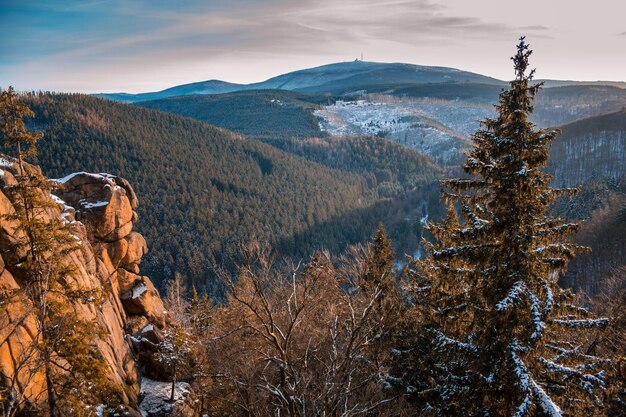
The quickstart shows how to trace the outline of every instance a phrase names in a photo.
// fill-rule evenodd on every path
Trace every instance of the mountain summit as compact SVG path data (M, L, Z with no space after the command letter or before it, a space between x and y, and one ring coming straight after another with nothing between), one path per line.
M217 94L237 91L275 89L312 92L347 92L361 90L366 90L370 87L385 85L445 83L463 83L467 82L496 85L504 85L502 81L489 77L474 73L446 67L434 67L400 63L384 63L361 61L354 61L330 64L283 74L258 83L246 84L235 84L217 80L212 80L175 86L161 91L137 94L117 93L103 93L96 96L122 102L136 102L192 94Z

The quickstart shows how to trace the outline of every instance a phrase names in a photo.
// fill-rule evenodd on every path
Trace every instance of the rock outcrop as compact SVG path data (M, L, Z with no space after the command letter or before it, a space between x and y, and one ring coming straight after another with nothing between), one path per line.
M140 378L138 359L141 354L135 350L142 347L135 336L165 326L165 314L163 304L156 289L148 277L140 275L139 265L148 248L144 238L132 228L137 219L136 209L138 200L130 184L124 179L106 174L77 173L59 180L61 189L56 196L47 196L57 202L57 208L48 210L48 216L58 216L76 224L76 238L81 241L80 249L68 255L67 263L72 265L75 271L72 277L77 288L86 289L101 289L105 296L100 306L78 303L73 307L85 320L94 320L107 336L97 339L97 345L109 368L109 379L120 388L120 398L131 414L138 409ZM36 323L27 298L18 296L5 304L0 310L0 386L19 381L17 388L35 403L45 398L42 375L16 375L17 364L36 336ZM0 256L0 294L19 293L20 283L15 271L20 259L10 259L7 248L16 248L16 236L20 233L6 215L14 212L11 201L3 191L6 186L15 183L16 166L5 158L0 158ZM27 169L39 169L29 165Z
M136 211L138 200L131 186L126 180L107 174L93 174L81 172L73 174L59 180L63 190L58 196L64 203L75 210L75 219L85 225L87 238L93 249L95 256L110 277L111 289L117 305L125 314L125 318L134 317L130 321L131 327L126 327L133 335L142 329L131 326L139 321L136 316L147 318L147 322L163 328L165 321L163 304L156 289L149 278L140 276L139 266L141 259L147 251L147 245L143 236L133 230L133 224L138 218ZM129 320L124 320L125 326L129 324Z

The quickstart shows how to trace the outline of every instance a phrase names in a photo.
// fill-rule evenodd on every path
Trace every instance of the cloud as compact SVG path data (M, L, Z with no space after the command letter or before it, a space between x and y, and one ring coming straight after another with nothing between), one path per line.
M294 20L321 27L338 35L359 37L364 40L373 40L380 39L405 43L444 41L452 42L462 37L481 37L506 34L513 29L502 24L486 22L474 17L455 16L448 13L444 6L435 3L424 1L415 0L411 1L396 1L380 2L344 1L338 6L334 6L327 1L318 3L326 6L311 9L303 8L291 16Z
M188 0L179 3L168 0L61 0L41 2L25 2L21 0L2 0L0 7L0 79L21 80L29 88L34 82L47 89L50 85L65 89L81 80L83 90L129 88L140 92L148 82L161 87L208 78L220 78L240 82L259 81L265 77L298 68L354 58L362 52L371 59L454 66L495 75L498 63L493 56L508 53L508 48L520 35L528 34L531 41L545 47L560 44L565 25L580 24L574 20L554 20L552 16L501 15L504 5L493 6L493 0L475 0L468 2L444 0ZM620 33L624 23L620 20L612 26L611 33ZM561 14L563 8L555 6L545 12ZM529 0L531 8L546 0ZM620 42L625 33L612 37L614 42ZM587 37L590 44L597 45L596 38ZM553 51L562 52L565 48L555 46Z
M340 2L329 0L304 0L296 2L289 0L218 0L211 2L191 1L179 6L166 1L152 1L122 2L114 0L90 2L92 7L70 8L71 2L60 2L52 11L49 7L45 13L59 14L58 19L67 19L76 14L82 18L80 22L68 25L62 33L48 33L29 55L77 59L140 57L158 54L179 56L188 50L193 61L195 53L225 54L240 51L261 51L280 54L316 53L347 48L351 45L381 40L403 43L454 42L458 39L487 37L514 34L513 28L497 23L485 22L477 18L450 15L444 6L427 0L344 0ZM101 20L96 14L107 17ZM46 33L43 27L39 33ZM91 25L83 26L90 21Z
M518 28L519 33L525 35L532 35L532 39L554 39L554 37L548 34L552 28L542 25L530 25L526 26L522 26Z
M54 78L64 86L81 78L88 84L91 79L103 79L111 83L111 74L118 78L132 77L136 80L155 79L165 74L190 73L190 68L204 68L205 74L215 68L258 59L265 63L282 61L293 67L304 57L314 64L348 59L362 52L459 44L471 39L514 38L518 35L512 27L452 13L442 3L426 0L260 0L225 0L173 2L166 0L96 0L81 4L70 0L58 0L39 8L17 2L13 5L16 18L0 32L0 48L11 52L0 59L0 64L9 64L22 74L43 74L47 78ZM7 48L19 37L27 39L22 48ZM69 81L65 76L68 66L75 75ZM248 70L249 78L263 78ZM314 56L326 58L314 61Z
M535 31L545 31L550 30L550 28L546 26L542 25L531 25L527 26L523 26L519 28L520 30Z

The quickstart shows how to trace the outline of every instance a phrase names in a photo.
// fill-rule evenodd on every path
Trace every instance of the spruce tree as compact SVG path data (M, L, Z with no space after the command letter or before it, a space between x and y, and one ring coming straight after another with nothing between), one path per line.
M395 279L392 272L395 255L393 251L385 229L380 223L371 241L369 251L365 257L365 262L363 274L360 281L361 285L373 288L378 287L386 294L395 287Z
M107 380L105 363L93 342L99 333L95 323L81 319L72 305L79 303L90 303L98 300L97 292L79 288L72 278L76 272L75 267L68 259L71 253L80 249L74 225L58 214L58 204L49 196L56 186L37 169L25 163L25 158L36 155L36 145L42 134L29 132L23 118L33 116L32 111L21 103L19 95L11 88L0 92L0 131L6 147L15 151L17 166L14 184L7 185L4 190L11 201L16 212L5 217L16 224L16 243L7 254L14 264L7 266L17 278L33 306L33 311L37 324L37 334L33 335L37 365L30 371L44 373L48 413L52 417L71 414L79 416L93 414L93 409L85 406L95 403L106 396L110 387Z
M176 399L175 395L176 391L176 384L180 375L185 373L188 367L193 347L193 337L188 333L179 325L172 325L165 333L164 339L159 344L155 357L157 361L165 366L171 377L171 385L169 402L174 402Z
M601 412L601 392L605 384L602 366L604 362L584 346L585 334L607 323L604 319L588 319L586 310L574 307L571 295L556 284L560 273L565 270L569 260L579 248L567 241L568 235L577 230L578 224L565 222L547 215L548 206L558 197L575 191L550 188L551 177L540 170L547 164L550 144L557 135L557 131L538 129L528 120L533 108L533 100L542 85L531 83L535 70L528 71L531 52L522 36L514 58L515 78L499 97L496 117L487 119L473 136L474 147L469 153L464 168L469 177L443 181L443 194L449 205L448 215L442 224L429 226L435 241L427 244L428 258L413 261L409 271L413 279L413 296L420 325L416 361L418 366L412 382L417 386L416 398L422 401L422 412L437 415L543 416L592 415Z

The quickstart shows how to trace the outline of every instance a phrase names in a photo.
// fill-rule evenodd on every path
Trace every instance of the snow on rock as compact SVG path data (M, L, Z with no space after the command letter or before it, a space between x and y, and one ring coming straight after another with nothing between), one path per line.
M7 158L1 157L0 158L0 167L13 167L13 163L6 159Z
M60 215L63 220L65 224L73 222L73 215L75 212L75 208L69 205L62 199L54 194L50 194L51 199L58 205L62 207Z
M132 299L136 299L140 297L145 293L146 293L148 289L146 285L144 283L140 283L132 289Z
M139 407L142 417L154 417L177 416L184 417L189 416L193 416L193 401L191 397L192 392L188 383L182 382L178 382L175 386L174 401L170 403L171 390L172 386L171 382L157 381L143 377L141 383L141 388L140 395L141 401Z
M88 202L84 200L82 200L78 203L80 203L81 207L86 209L90 209L107 206L109 203L109 201L102 201Z
M115 182L116 176L106 173L101 173L95 174L97 173L80 172L76 172L66 176L62 178L52 180L60 184L65 184L69 182L74 178L79 176L92 179L101 181L106 180ZM119 186L114 185L114 189L119 189Z
M54 181L58 182L56 183L64 184L68 182L75 177L79 176L80 175L87 176L95 179L99 179L104 178L98 174L89 173L85 172L76 172L59 179L55 179Z

